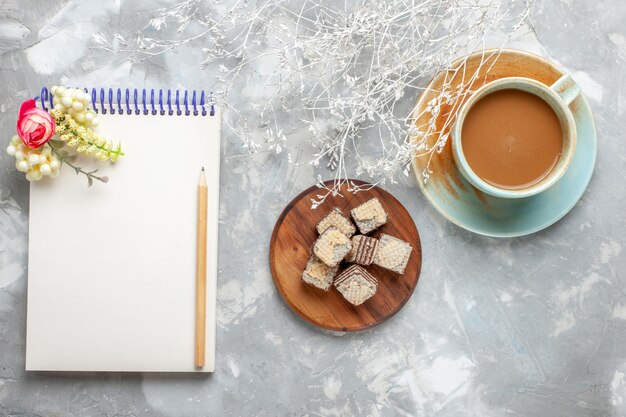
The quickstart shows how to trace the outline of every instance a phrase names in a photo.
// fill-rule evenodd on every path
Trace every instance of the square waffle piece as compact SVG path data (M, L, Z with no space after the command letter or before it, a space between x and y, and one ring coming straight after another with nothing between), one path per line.
M412 251L412 245L402 240L386 234L382 234L379 238L379 243L374 258L373 263L388 270L402 274L404 273L407 264Z
M340 274L335 281L334 285L347 301L356 306L361 304L376 294L378 280L375 277L362 267L358 265L353 265Z
M341 262L352 248L351 239L341 232L334 226L330 226L315 242L313 249L314 254L323 262L330 267L335 267Z
M325 231L331 226L333 226L350 238L356 232L356 228L352 223L343 213L337 206L331 210L331 212L322 219L316 226L317 232L321 235Z
M359 229L362 234L366 234L378 228L387 222L387 214L379 200L375 197L360 205L351 210L351 214Z
M338 271L338 266L332 267L327 266L324 262L321 261L313 254L308 261L305 269L302 274L302 280L306 283L325 291L329 290Z
M346 257L346 261L348 262L366 266L372 264L378 245L378 240L374 238L362 235L357 235L352 237L351 241L352 243L352 248Z

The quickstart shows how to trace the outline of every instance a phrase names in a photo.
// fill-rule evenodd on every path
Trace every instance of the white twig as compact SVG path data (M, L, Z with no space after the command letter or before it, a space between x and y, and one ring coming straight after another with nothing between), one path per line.
M290 138L301 137L304 133L287 120L300 120L308 130L315 152L310 164L317 165L324 159L328 168L335 170L335 185L331 188L320 186L320 194L312 205L317 206L344 184L354 193L365 187L347 183L348 174L367 175L371 183L379 184L394 180L401 173L408 174L412 157L424 157L431 161L448 141L447 126L437 126L435 121L443 106L452 107L468 93L467 87L477 79L480 68L472 74L448 67L454 59L483 49L488 35L495 31L507 34L507 38L528 23L534 0L356 0L304 0L300 2L281 0L237 0L228 8L216 0L185 0L169 8L160 9L134 40L127 40L118 34L93 36L99 47L111 51L127 53L134 62L149 59L187 44L204 46L205 64L221 70L214 91L225 109L225 123L241 138L243 147L250 152L267 150L275 154L287 153L288 161L292 162ZM270 92L266 100L237 109L230 104L240 92L239 84L245 75L259 81L259 86ZM442 88L422 113L408 112L427 80L440 71L447 71ZM202 27L195 35L184 36L192 22ZM452 88L450 81L457 75L462 79L462 88ZM427 111L428 123L418 128L415 122L424 116ZM427 182L430 172L430 161L421 176ZM273 62L273 69L267 74L267 62ZM371 142L378 145L374 151L370 146ZM483 64L490 57L483 55ZM264 138L261 144L254 138Z

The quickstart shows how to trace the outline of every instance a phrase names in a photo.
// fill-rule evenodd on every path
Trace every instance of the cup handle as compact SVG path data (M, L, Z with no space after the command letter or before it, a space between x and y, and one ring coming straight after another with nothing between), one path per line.
M558 94L565 103L567 105L571 104L581 92L580 86L573 80L569 74L565 74L549 87Z

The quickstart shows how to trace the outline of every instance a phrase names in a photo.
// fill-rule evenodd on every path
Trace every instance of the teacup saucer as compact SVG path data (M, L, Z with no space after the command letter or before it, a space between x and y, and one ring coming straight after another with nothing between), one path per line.
M423 194L438 211L450 221L463 228L482 235L497 237L512 237L530 234L541 230L555 223L568 213L582 196L592 176L596 158L596 132L590 107L585 97L581 93L570 106L577 126L577 146L570 168L554 186L536 196L515 200L501 199L484 194L469 184L459 172L453 159L450 139L440 154L434 154L430 166L432 173L425 184L421 174L426 168L428 157L418 157L413 160L413 168ZM455 61L457 66L466 65L465 70L457 73L471 74L480 66L481 75L471 87L472 92L487 83L499 78L517 76L532 78L549 86L563 75L564 71L541 57L525 52L505 49L498 55L495 50L476 53L464 60ZM430 83L418 99L417 110L418 115L438 93L445 79L445 73L440 73ZM449 130L451 123L446 124L453 111L442 109L436 124ZM456 88L460 81L460 76L451 79L452 88ZM430 115L424 115L423 120L418 120L417 125L422 127Z

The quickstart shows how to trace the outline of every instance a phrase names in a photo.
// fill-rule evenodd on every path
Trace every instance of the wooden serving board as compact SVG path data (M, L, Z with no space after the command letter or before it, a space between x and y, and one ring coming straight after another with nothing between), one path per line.
M353 194L347 191L344 184L342 191L343 196L329 196L319 208L311 210L311 200L320 193L320 189L314 186L304 191L290 202L279 217L274 228L270 245L270 265L275 284L281 295L290 308L307 321L322 328L335 331L355 331L367 329L381 323L400 310L410 297L416 286L420 275L422 256L419 234L411 217L401 203L390 194L379 187ZM360 306L352 306L333 286L328 293L302 282L301 275L311 254L311 249L318 236L315 226L333 207L339 207L347 217L351 218L349 210L374 197L378 198L389 215L387 224L368 235L377 237L383 232L411 243L413 249L405 273L401 275L374 265L366 267L378 280L378 289L376 294ZM365 182L357 180L350 180L357 184L365 184ZM326 181L327 186L332 186L332 181ZM339 273L346 267L343 263Z

